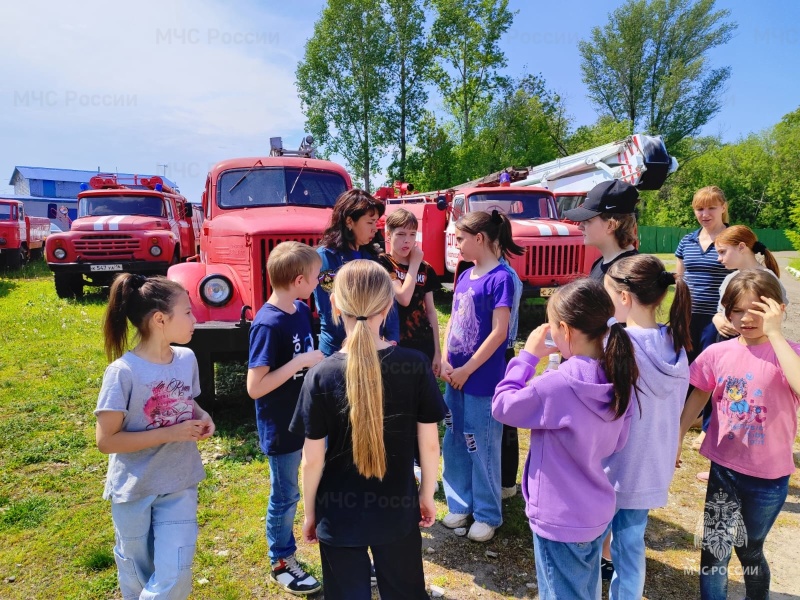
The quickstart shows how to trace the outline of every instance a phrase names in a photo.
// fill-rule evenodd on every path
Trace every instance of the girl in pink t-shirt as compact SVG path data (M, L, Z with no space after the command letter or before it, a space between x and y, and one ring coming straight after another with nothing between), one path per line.
M740 271L730 282L721 300L726 316L740 337L709 346L690 367L690 383L695 387L684 408L681 419L681 440L704 404L711 398L713 407L709 430L699 452L711 460L703 523L700 581L701 599L725 599L727 594L728 566L733 549L740 561L748 599L767 598L771 574L763 552L763 544L787 497L789 476L795 471L792 449L797 432L797 411L800 404L800 345L785 340L780 327L785 309L778 279L762 269Z

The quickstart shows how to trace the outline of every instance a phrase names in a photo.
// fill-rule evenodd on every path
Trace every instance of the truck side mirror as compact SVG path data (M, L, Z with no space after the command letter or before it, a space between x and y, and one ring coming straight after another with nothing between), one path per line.
M193 213L193 209L191 204L187 202L185 205L185 218L189 219L191 218Z
M447 201L445 196L438 196L436 200L436 205L438 210L443 211L447 210Z

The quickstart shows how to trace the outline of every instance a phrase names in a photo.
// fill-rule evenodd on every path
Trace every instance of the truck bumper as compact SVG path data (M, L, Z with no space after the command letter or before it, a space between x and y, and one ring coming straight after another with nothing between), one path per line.
M165 261L159 261L134 260L102 263L60 263L50 262L46 264L53 273L68 273L76 275L85 275L92 281L96 283L111 282L120 273L140 273L144 275L166 275L169 263ZM92 266L105 268L108 270L96 271L92 270Z

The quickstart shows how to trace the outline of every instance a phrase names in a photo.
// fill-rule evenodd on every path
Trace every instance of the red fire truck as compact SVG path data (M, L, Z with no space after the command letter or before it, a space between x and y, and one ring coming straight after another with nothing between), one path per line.
M46 260L54 274L56 293L62 298L82 296L84 284L108 286L119 272L130 272L146 274L166 274L169 266L198 255L197 233L193 225L191 204L176 190L167 186L159 176L145 178L137 176L125 180L113 175L94 175L78 196L78 213L68 232L52 234L46 240Z
M8 198L0 198L0 263L4 263L7 269L18 269L31 258L41 258L43 250L44 242L50 231L50 220L43 217L31 217L26 215L23 202Z
M341 165L315 158L313 138L307 136L297 151L284 149L280 138L272 138L270 156L226 160L215 165L208 174L202 198L203 221L200 237L200 260L170 267L168 277L181 283L189 291L194 314L198 321L190 344L199 362L203 395L213 397L213 364L217 361L247 358L250 321L272 292L265 265L271 251L279 242L293 240L316 246L329 221L336 198L352 186L350 177Z

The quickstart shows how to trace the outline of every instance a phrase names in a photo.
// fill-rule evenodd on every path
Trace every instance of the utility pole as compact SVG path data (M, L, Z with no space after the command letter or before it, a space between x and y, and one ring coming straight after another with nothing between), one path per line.
M161 167L163 171L161 175L165 177L166 169L168 165L166 164L157 164L157 167Z

